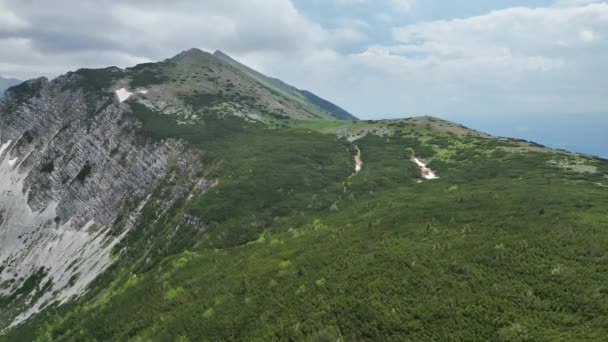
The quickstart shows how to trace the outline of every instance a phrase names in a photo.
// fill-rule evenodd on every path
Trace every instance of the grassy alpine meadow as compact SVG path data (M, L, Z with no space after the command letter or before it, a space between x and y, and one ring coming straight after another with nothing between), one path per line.
M116 249L116 262L78 299L66 305L50 305L46 310L0 337L4 341L153 341L273 340L341 341L376 340L397 341L462 340L534 341L539 340L602 340L608 330L608 229L607 160L548 150L530 143L455 131L430 123L325 121L294 122L280 119L275 126L210 116L197 125L179 125L170 118L134 104L132 114L142 121L140 139L184 138L200 155L206 178L218 180L206 193L180 200L160 219L151 200L138 225ZM437 173L440 179L424 180L411 159L415 155ZM346 127L356 136L359 129L374 127L352 142L336 136L336 130ZM163 191L180 180L167 179L153 195L161 199ZM186 215L202 222L203 230L181 222ZM362 170L355 174L354 154L361 150Z

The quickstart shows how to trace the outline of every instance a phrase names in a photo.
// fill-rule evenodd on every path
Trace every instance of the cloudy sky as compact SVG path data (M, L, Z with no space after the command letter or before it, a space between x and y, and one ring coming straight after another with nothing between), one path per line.
M308 89L335 102L363 118L404 116L424 114L438 115L469 114L608 112L608 1L574 0L192 0L75 1L0 0L0 75L24 79L42 75L53 77L78 67L128 66L143 62L161 60L194 46L209 51L220 49L249 65L301 88Z

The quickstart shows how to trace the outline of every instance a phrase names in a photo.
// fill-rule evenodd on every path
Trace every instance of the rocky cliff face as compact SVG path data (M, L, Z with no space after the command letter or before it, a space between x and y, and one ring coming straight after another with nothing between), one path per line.
M51 81L40 79L30 81L7 95L0 104L0 296L11 296L21 305L12 312L20 315L13 323L20 321L54 300L63 301L82 292L89 283L111 263L110 250L135 223L148 195L166 173L168 164L175 161L188 165L192 158L181 143L173 141L137 143L135 133L137 122L126 114L129 106L120 103L110 91L103 96L92 96L81 90L68 87L80 75L73 74ZM34 282L38 285L39 293L26 293Z

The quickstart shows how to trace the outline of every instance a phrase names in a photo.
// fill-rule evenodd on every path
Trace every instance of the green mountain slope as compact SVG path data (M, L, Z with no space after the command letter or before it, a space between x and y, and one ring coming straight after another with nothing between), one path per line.
M103 69L83 69L70 74L75 74L81 77L80 81L70 86L73 90L81 88L92 92L110 94L115 90L122 88L129 94L152 109L174 116L182 123L196 123L206 116L215 115L240 117L249 121L266 122L288 119L334 119L328 113L309 103L292 97L264 84L236 67L227 63L211 54L197 49L192 49L183 52L174 57L158 63L147 63L123 70L114 67Z
M357 120L356 117L338 106L308 91L298 89L285 83L279 79L268 77L240 63L219 50L214 52L214 56L239 69L248 75L259 81L265 85L274 89L280 92L286 96L294 100L302 103L316 111L328 114L332 117L342 120Z
M309 101L321 108L331 113L331 115L338 119L343 120L357 120L357 118L352 115L345 110L326 100L325 100L308 91L302 90L299 92L306 97Z
M141 121L136 133L143 142L180 139L201 158L201 173L215 182L207 193L187 192L167 210L159 209L167 192L182 181L171 174L158 186L143 209L139 223L113 250L114 264L91 284L87 292L66 305L49 304L42 312L0 335L0 341L112 341L301 340L317 341L356 340L400 341L441 340L488 340L511 341L536 340L601 340L608 329L608 257L607 246L608 164L606 160L552 150L533 143L489 136L452 123L428 117L397 120L364 121L304 120L250 120L247 116L227 115L212 101L191 101L175 112L159 109L151 93L126 100L131 116ZM130 87L139 76L155 82L140 85L168 101L167 92L193 92L207 83L173 82L174 71L152 72L157 66L142 66L129 71ZM427 180L412 158L428 165L440 178ZM97 96L91 81L78 86ZM186 122L184 109L202 115ZM356 171L357 154L363 164Z

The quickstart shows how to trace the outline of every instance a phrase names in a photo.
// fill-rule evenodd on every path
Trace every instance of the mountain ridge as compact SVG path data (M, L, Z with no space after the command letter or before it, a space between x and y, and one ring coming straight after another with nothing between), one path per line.
M306 99L316 106L325 111L335 118L342 120L357 120L359 119L342 108L326 100L321 98L309 91L299 89L286 83L279 79L265 76L257 71L242 64L220 50L216 50L213 55L251 75L262 82L271 84L287 93L297 97Z
M243 71L199 50L190 50L158 63L146 63L129 68L81 69L56 78L30 80L10 89L0 104L0 177L0 228L0 341L61 340L376 340L520 340L598 339L605 333L605 261L608 160L549 149L527 141L496 137L429 116L390 120L337 120L247 75Z

